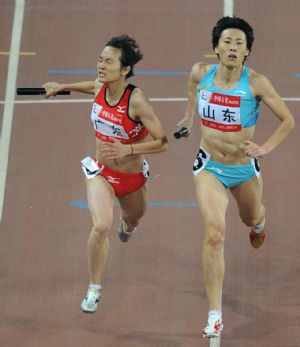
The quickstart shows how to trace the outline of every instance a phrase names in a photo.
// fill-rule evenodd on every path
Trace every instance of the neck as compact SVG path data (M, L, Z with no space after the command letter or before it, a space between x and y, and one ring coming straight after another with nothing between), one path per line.
M243 65L235 67L230 67L220 64L215 76L214 81L218 88L226 90L227 89L231 89L237 84L240 79L242 73L243 67Z
M111 103L118 102L124 92L125 88L126 88L127 84L126 80L120 79L120 80L113 82L107 84L107 95L106 93L107 100Z
M230 67L220 64L216 74L216 79L221 82L227 84L233 83L239 80L243 70L243 65L235 67Z

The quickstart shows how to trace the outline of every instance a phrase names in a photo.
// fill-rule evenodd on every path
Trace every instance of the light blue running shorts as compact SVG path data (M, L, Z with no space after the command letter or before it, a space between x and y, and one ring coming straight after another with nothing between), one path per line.
M237 186L248 181L254 176L260 177L260 169L258 161L256 158L251 158L249 164L237 165L227 165L213 161L210 154L205 150L201 146L200 148L193 165L193 173L195 176L204 169L214 174L219 181L227 188L232 188Z

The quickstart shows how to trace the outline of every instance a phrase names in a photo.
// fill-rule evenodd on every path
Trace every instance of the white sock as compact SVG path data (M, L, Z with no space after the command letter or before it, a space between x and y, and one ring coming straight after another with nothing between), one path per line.
M253 231L258 234L262 232L264 230L265 224L265 217L261 223L256 225L252 227Z
M124 224L128 225L127 224L122 218L123 228L123 232L128 235L129 235L135 232L135 231L137 227L136 227L132 230L129 232L125 230L124 225Z
M208 320L209 324L214 324L218 319L222 320L222 312L217 310L212 310L208 312Z
M103 287L99 284L90 284L89 287L91 289L96 289L101 290L102 288Z

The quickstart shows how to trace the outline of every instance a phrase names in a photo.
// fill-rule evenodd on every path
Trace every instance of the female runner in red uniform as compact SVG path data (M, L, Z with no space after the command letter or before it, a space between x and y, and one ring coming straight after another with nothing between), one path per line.
M127 79L132 76L134 65L143 58L136 41L125 34L108 41L99 57L97 65L98 78L94 81L65 84L50 82L43 85L46 90L46 97L55 96L58 92L66 90L86 93L95 95L91 116L96 138L96 153L95 158L87 157L82 160L82 168L86 177L87 198L89 210L92 218L93 226L88 242L88 257L90 284L86 295L82 302L81 307L83 312L92 313L96 311L101 297L101 279L109 251L109 234L112 227L114 201L117 196L122 212L119 234L120 240L126 243L135 230L139 220L145 212L146 204L146 181L149 176L149 167L142 155L162 152L167 149L167 139L161 124L154 112L148 99L140 89L128 83ZM152 140L146 141L147 132L151 135Z

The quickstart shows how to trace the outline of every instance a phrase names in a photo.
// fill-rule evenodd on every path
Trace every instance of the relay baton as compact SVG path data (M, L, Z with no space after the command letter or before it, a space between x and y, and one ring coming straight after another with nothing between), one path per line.
M183 137L187 137L188 135L188 129L186 127L182 127L181 129L174 133L174 137L177 139L179 139Z
M17 88L16 93L17 91L17 95L45 95L46 93L46 92L45 88ZM68 90L64 90L66 91L61 91L56 94L57 95L70 95L70 91Z

